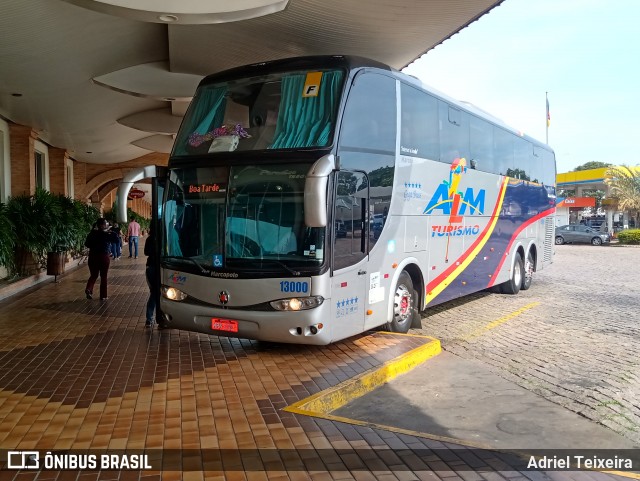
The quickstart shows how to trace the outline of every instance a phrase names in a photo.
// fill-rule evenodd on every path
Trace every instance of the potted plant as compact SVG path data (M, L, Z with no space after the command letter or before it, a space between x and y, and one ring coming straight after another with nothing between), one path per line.
M14 226L16 235L15 266L17 273L21 275L30 275L38 272L43 264L50 244L52 219L57 219L58 213L53 201L51 194L38 188L35 195L22 195L10 198L7 204L7 213Z
M0 203L0 266L4 266L9 273L14 273L15 271L14 263L15 233L13 224L9 217L6 204Z
M33 196L25 195L10 198L7 204L7 215L14 226L15 236L15 269L21 276L36 273L45 266L52 276L60 274L60 265L63 271L67 250L81 252L84 240L98 214L97 209L61 195L55 195L39 188Z

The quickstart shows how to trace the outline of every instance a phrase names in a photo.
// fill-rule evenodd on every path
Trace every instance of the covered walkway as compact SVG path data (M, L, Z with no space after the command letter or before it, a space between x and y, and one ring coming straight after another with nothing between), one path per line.
M282 408L365 371L410 350L421 342L413 337L370 334L325 347L266 344L170 330L144 329L144 311L148 292L144 277L144 259L113 262L109 273L109 301L86 300L83 292L88 272L86 265L63 277L60 283L49 283L0 303L0 450L133 449L229 450L240 453L256 450L291 450L296 457L313 448L403 447L407 443L442 444L436 441L409 439L390 433L283 412ZM193 469L184 479L222 479L221 468L233 470L233 479L268 479L257 471L244 474L241 458L225 456L226 463L206 466L200 461L188 466L174 461L162 479L183 479L179 470ZM15 479L117 479L115 471L80 475L77 471L22 471L0 471L1 480ZM333 459L333 472L322 463L314 468L332 474L314 479L349 478L342 461ZM125 479L159 479L159 471L128 472ZM446 469L445 461L434 458L433 469ZM307 479L298 468L290 475L292 479ZM287 479L287 472L281 471L281 479Z

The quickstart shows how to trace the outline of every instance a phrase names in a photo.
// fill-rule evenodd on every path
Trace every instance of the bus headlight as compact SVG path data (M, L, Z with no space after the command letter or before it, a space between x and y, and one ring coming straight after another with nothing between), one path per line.
M173 301L181 301L187 298L187 294L178 289L171 287L163 287L161 291L162 295L166 298Z
M295 311L311 309L317 307L323 303L324 299L322 296L311 296L309 297L297 298L283 299L270 302L270 304L274 309L284 311Z

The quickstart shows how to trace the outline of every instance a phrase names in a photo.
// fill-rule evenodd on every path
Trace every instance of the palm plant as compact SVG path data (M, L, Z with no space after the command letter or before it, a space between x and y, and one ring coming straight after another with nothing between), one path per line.
M14 264L15 231L14 226L9 217L7 212L7 208L6 204L0 203L0 266L4 266L9 272L15 271Z
M612 194L618 201L618 209L629 212L637 227L640 211L640 170L624 165L616 167L609 167L606 173L607 179L604 181L609 185Z
M25 195L10 198L6 208L6 214L13 227L15 235L15 264L8 264L20 274L28 274L30 255L36 266L42 267L46 266L47 252L70 251L74 255L82 250L84 241L92 225L99 216L98 209L61 195L54 195L47 191L38 189L33 196Z
M64 227L57 222L60 215L60 209L52 194L39 188L33 196L25 195L10 198L7 205L8 215L14 225L16 234L16 264L18 271L22 274L27 273L29 255L33 256L34 263L40 266L45 265L46 254L54 245L57 232Z
M59 223L63 229L57 229L54 234L54 243L52 251L70 251L73 256L83 250L83 246L86 235L91 229L93 223L99 216L99 211L95 208L78 201L62 195L57 195L56 200L60 207L60 216Z

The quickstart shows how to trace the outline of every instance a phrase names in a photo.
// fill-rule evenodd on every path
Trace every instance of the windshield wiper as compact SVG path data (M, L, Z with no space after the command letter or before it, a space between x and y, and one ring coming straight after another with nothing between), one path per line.
M197 267L198 267L203 274L207 274L211 271L206 269L200 264L192 258L188 257L168 256L163 256L162 259L173 259L183 261L189 261L195 265Z
M300 272L293 269L288 266L282 262L278 260L274 259L260 259L261 262L268 262L275 263L280 266L287 270L290 273L295 276L300 276L301 274Z

